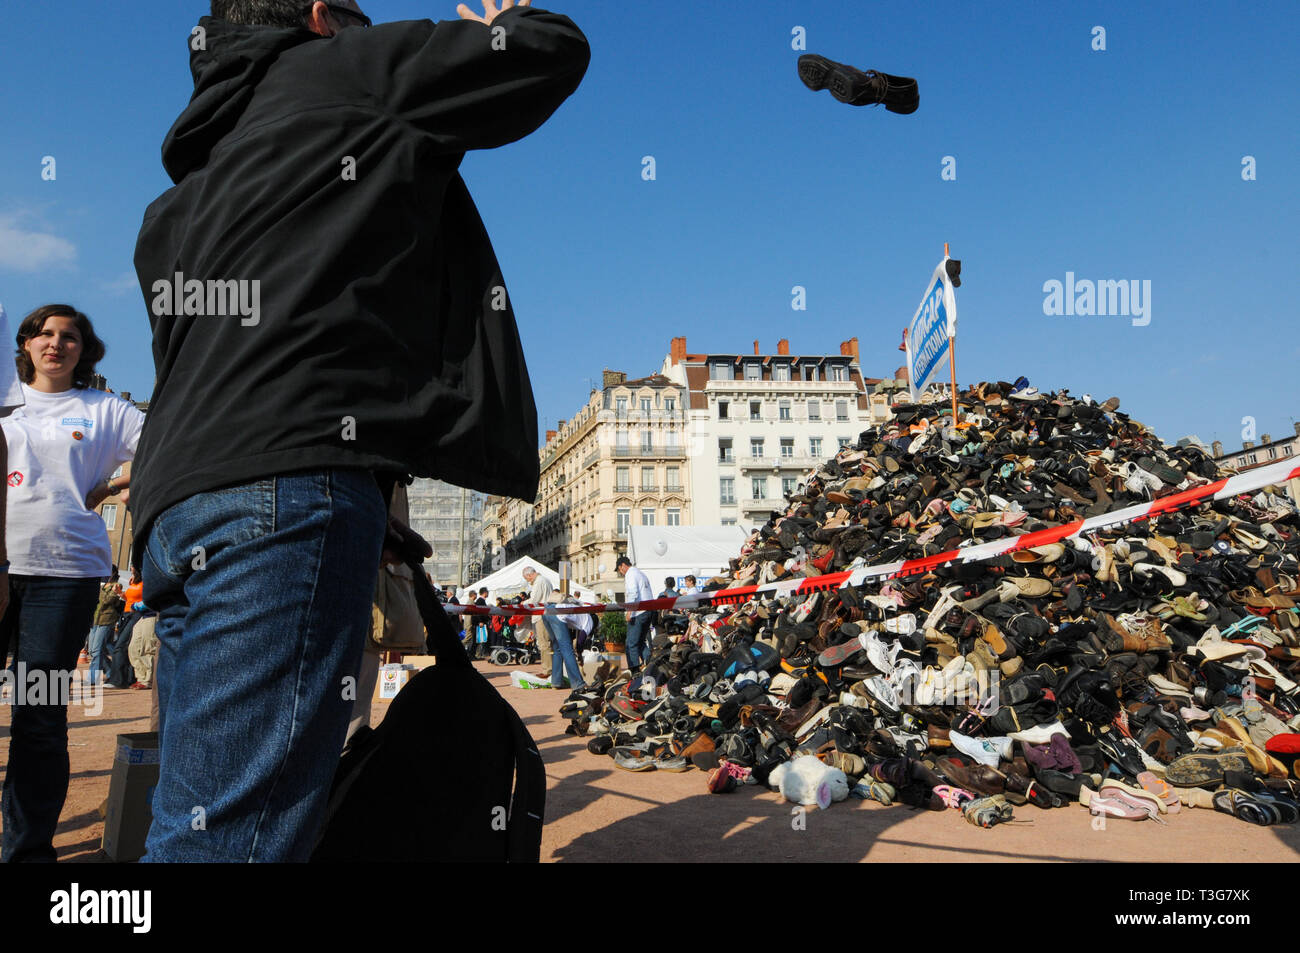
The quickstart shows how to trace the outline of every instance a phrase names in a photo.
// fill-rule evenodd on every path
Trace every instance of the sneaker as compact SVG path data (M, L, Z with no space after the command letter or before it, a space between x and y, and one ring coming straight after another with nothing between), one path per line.
M864 72L853 67L835 62L814 54L806 54L799 57L798 64L799 77L813 91L829 88L833 96L839 101L858 106L884 104L888 111L904 114L915 112L919 104L919 94L916 80L882 73L872 70Z

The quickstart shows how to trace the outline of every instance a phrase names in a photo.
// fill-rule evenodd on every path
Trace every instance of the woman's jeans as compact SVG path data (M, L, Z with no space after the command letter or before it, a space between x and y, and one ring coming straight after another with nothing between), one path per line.
M4 829L0 844L0 860L7 862L53 862L56 857L52 842L67 792L70 771L68 751L67 706L82 693L71 685L78 678L77 661L98 602L99 580L10 575L10 604L0 624L0 665L11 650L15 656L11 675L6 679L14 690L10 747L2 798Z
M113 631L114 625L96 625L92 627L88 640L88 653L90 658L89 673L89 682L94 685L104 681L107 670L105 662L105 646Z
M387 506L373 476L365 470L337 469L284 475L195 495L165 510L150 526L143 561L144 601L157 612L161 763L145 862L305 861L313 850L350 718L387 521Z

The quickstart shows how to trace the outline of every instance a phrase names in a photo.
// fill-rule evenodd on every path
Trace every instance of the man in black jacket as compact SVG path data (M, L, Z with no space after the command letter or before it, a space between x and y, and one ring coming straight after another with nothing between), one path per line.
M188 40L196 91L163 143L163 163L175 185L148 207L139 237L135 265L151 314L157 382L133 471L132 501L148 605L158 608L162 770L146 860L299 860L309 855L346 727L385 531L386 501L401 474L432 476L489 492L533 499L538 479L536 412L509 296L480 217L457 170L466 151L514 142L538 128L579 85L590 56L585 38L569 19L527 5L485 0L483 17L461 5L459 22L408 21L373 26L354 1L217 0Z

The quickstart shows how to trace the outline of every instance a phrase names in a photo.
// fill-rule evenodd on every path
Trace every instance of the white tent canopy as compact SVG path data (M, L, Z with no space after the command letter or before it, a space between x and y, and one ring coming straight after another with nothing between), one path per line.
M738 557L748 534L740 526L631 526L629 536L628 557L636 567L645 572L656 592L661 591L665 577L674 576L679 587L685 575L694 575L701 586L710 578L727 568L731 559Z
M493 605L497 597L512 598L521 591L527 591L530 587L523 577L523 571L530 567L549 580L557 591L560 586L559 574L533 558L525 556L473 583L468 587L457 591L457 597L462 604L473 601L466 598L470 591L476 592L485 586L489 591L488 602ZM600 602L592 591L575 585L571 581L570 590L581 602Z

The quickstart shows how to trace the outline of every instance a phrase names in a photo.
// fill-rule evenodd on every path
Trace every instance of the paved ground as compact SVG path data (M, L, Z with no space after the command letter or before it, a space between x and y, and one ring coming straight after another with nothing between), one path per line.
M522 716L548 764L548 798L542 856L545 861L1059 861L1294 862L1300 852L1300 826L1259 828L1215 812L1185 809L1164 825L1113 821L1103 830L1093 830L1088 813L1079 806L1047 812L1031 807L1017 808L1017 822L982 831L967 824L957 812L931 813L852 800L800 815L776 793L750 786L730 795L708 795L702 772L633 774L615 768L609 758L588 753L585 740L563 734L567 722L557 716L560 692L512 690L507 670L477 663ZM116 735L148 729L149 697L144 691L107 691L102 710L95 716L76 706L70 712L71 783L55 843L61 861L104 861L99 847L104 827L97 808L107 795ZM8 758L10 709L0 706L0 777ZM375 704L376 724L387 706Z

